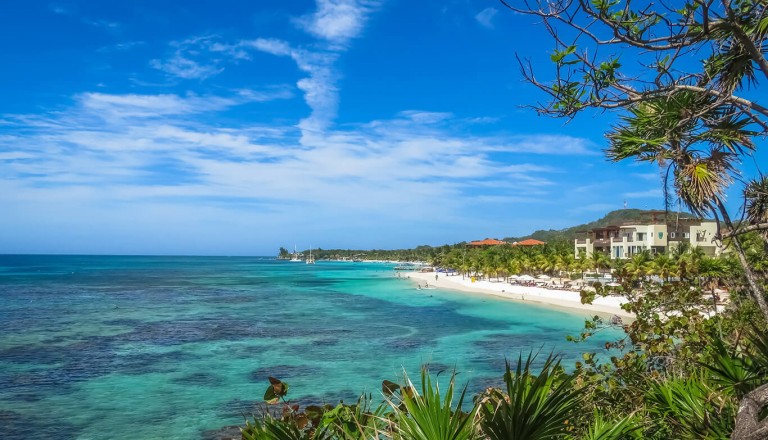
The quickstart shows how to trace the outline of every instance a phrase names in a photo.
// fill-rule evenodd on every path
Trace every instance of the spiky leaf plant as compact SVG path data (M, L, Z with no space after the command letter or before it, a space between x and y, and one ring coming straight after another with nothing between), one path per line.
M643 438L642 429L642 424L636 414L631 414L621 418L615 419L606 419L599 412L595 411L593 418L586 431L581 435L574 437L570 436L566 438L570 440L638 440Z
M479 399L482 432L491 440L536 440L562 438L571 428L570 422L581 408L583 393L573 387L573 376L565 374L560 367L560 360L551 354L546 359L538 375L532 371L535 357L532 353L524 362L520 355L514 372L507 361L505 377L506 392L494 389L488 390Z
M646 397L648 408L652 416L657 417L659 423L664 422L670 429L669 438L684 440L702 440L729 439L734 426L734 420L736 413L736 406L733 399L714 389L708 384L704 378L695 376L682 379L669 379L652 383Z
M334 438L341 440L377 440L389 430L385 412L387 407L383 402L373 408L371 395L362 395L354 405L346 405L342 403L323 414L321 426L327 429L334 434Z
M453 404L456 373L452 373L447 389L443 396L438 381L433 382L426 366L421 373L421 393L405 374L405 386L400 389L400 401L391 396L386 399L392 408L395 423L393 438L399 440L471 440L479 438L474 428L474 421L476 413L476 407L467 413L461 411L467 389L465 385L454 408Z
M246 422L246 426L241 429L243 440L330 440L333 438L328 431L324 429L310 430L300 429L294 420L290 420L284 421L276 419L267 414L262 417L254 417L253 422Z

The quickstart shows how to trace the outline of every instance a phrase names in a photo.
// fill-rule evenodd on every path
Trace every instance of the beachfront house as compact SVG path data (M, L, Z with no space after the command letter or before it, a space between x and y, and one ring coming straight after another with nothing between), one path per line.
M482 240L474 241L467 243L467 247L483 248L487 248L487 247L500 245L507 244L507 242L500 240L488 238Z
M515 242L514 241L513 246L538 246L547 244L545 242L533 239L526 239L519 242Z
M486 248L492 246L504 245L521 246L536 246L545 245L545 242L533 239L526 239L518 242L514 242L510 243L505 241L495 239L487 238L486 239L477 241L473 241L466 244L467 247L478 248Z
M659 221L655 217L648 221L638 221L617 225L613 225L577 232L574 247L576 259L582 254L589 258L595 252L602 252L609 255L611 259L627 259L640 252L647 250L654 254L670 251L683 243L687 243L694 248L700 248L707 256L719 256L722 252L722 247L715 243L713 239L717 231L717 225L715 221L692 219L678 219L670 221Z

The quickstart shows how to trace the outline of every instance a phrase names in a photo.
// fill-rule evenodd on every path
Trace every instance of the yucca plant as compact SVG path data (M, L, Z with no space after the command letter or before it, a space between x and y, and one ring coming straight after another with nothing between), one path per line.
M404 378L405 386L399 388L399 402L394 393L388 395L387 400L393 410L393 417L395 424L393 428L392 437L398 440L472 440L478 438L474 425L476 406L467 413L462 411L462 407L466 393L467 387L463 389L455 406L453 407L456 373L452 373L446 392L442 395L438 381L433 382L427 368L423 367L421 374L421 392L419 393L406 374ZM391 382L384 384L390 391L394 391L395 386Z
M246 421L246 426L241 429L243 440L331 440L333 436L325 429L310 430L300 429L295 420L278 420L267 414L261 417L254 417L253 423Z
M551 353L544 363L539 374L535 374L532 370L535 356L530 353L524 363L521 355L518 359L518 363L514 372L507 361L505 376L506 392L495 389L487 390L479 399L482 432L491 440L533 440L561 438L573 428L571 422L581 408L583 392L574 388L573 376L564 373L560 366L560 361Z
M358 400L356 404L352 405L339 404L334 408L325 412L322 416L321 426L333 433L334 437L343 440L377 440L389 429L385 412L387 405L383 402L373 408L371 395L363 395Z
M667 424L671 430L670 437L682 440L702 440L729 439L734 426L734 420L736 413L736 405L733 399L711 387L703 377L692 376L684 379L669 379L652 383L646 395L646 399L649 412Z
M730 354L721 339L716 339L710 343L713 349L710 361L701 364L707 372L711 374L711 381L719 390L739 399L758 386L762 384L765 374L761 374L760 364L755 362L755 358L747 354L742 353Z
M569 440L634 440L643 438L642 429L642 424L635 413L616 419L607 419L599 412L595 410L593 418L586 431L578 436L571 436L565 437Z

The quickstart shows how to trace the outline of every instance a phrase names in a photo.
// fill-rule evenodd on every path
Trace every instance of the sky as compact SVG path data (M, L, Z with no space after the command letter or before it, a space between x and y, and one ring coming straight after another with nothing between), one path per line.
M279 248L395 249L528 234L538 229L559 229L591 221L621 207L648 209L663 208L660 173L654 165L607 162L602 152L614 115L592 111L569 122L545 117L524 106L546 99L521 77L515 55L529 60L547 76L552 74L548 61L553 46L545 31L532 17L516 14L492 0L165 1L30 1L5 3L0 10L0 52L4 60L0 84L0 253L219 255L275 255Z

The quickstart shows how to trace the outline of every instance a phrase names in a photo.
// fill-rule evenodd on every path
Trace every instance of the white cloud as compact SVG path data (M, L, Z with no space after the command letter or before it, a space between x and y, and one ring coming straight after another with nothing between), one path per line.
M478 23L487 28L494 28L493 20L498 12L497 8L492 7L488 7L477 14L475 17Z
M150 66L156 69L161 70L170 75L184 79L205 79L220 73L225 69L211 65L203 65L196 61L190 59L177 52L171 59L165 61L155 60L150 61Z
M516 136L511 136L505 139L499 139L495 145L490 145L486 148L497 151L508 152L517 152L539 154L572 155L598 155L600 154L593 142L587 139L564 135L518 135Z
M398 115L406 118L418 123L428 124L441 122L453 116L451 113L445 112L431 112L421 111L410 110L406 111L401 111Z
M623 194L623 197L630 199L659 199L663 198L663 190L658 188L654 188L656 189L651 189L643 191L628 192Z
M150 61L150 66L162 71L171 76L183 79L198 79L202 80L221 73L225 68L221 66L225 60L216 58L211 54L222 51L217 35L204 35L170 43L176 48L172 56L165 60L154 59Z
M171 94L153 95L145 95L133 94L117 95L101 93L85 93L78 96L78 100L85 109L102 114L117 115L124 117L152 117L162 115L177 115L195 113L201 113L219 110L235 105L236 101L231 98L213 97L208 98L195 96L183 97Z
M316 132L321 131L329 127L337 112L338 102L338 91L336 86L338 75L333 66L338 57L338 53L325 51L311 51L293 47L284 40L259 38L255 40L240 42L239 47L248 47L277 56L287 56L293 59L299 69L310 76L300 79L296 85L304 94L304 99L313 112L299 123L299 127L309 132Z
M358 36L362 31L369 15L380 2L367 0L317 0L317 10L311 14L298 19L297 23L310 34L336 45L345 45L349 40Z

